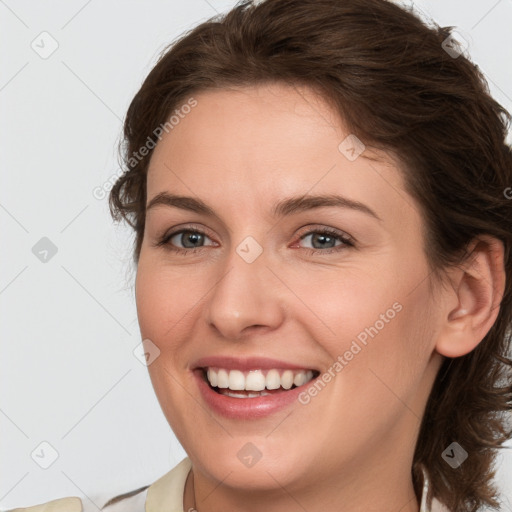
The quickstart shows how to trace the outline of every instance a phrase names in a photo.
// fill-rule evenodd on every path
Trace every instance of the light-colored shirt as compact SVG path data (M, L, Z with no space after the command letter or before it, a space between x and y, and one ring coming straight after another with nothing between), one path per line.
M195 509L185 511L183 505L183 499L185 483L191 467L191 460L187 457L176 466L157 480L152 484L115 497L107 501L100 510L104 512L191 512ZM77 497L62 498L38 505L22 508L13 509L5 512L98 512L97 506L88 500L83 501ZM424 471L424 482L420 508L420 512L448 512L450 511L434 498L432 502L432 507L428 510L426 500L429 488L428 474Z

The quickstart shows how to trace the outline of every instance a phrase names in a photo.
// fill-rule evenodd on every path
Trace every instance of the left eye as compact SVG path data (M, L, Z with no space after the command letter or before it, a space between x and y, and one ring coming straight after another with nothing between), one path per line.
M313 244L313 249L333 248L336 246L336 241L340 241L338 245L342 245L345 240L339 235L336 235L330 232L314 231L302 236L300 240L304 240L310 237L311 244ZM318 244L317 248L314 244Z

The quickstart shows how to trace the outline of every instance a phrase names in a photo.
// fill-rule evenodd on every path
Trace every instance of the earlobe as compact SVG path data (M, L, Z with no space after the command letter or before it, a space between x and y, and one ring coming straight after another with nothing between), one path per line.
M442 355L452 358L459 357L467 354L477 347L487 334L495 322L499 312L499 307L505 290L504 248L503 243L494 237L486 236L481 236L470 245L470 257L457 269L453 282L453 289L447 290L445 318L436 343L436 350ZM454 302L458 305L453 306Z

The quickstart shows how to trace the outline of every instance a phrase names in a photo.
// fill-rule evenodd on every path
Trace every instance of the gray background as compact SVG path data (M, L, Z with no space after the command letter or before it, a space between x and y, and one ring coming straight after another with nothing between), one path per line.
M107 199L97 199L92 193L118 172L117 147L123 118L130 101L165 45L199 22L234 5L236 1L206 0L166 1L76 0L64 2L0 0L0 54L1 157L0 220L2 232L2 260L0 279L1 334L0 387L0 508L25 506L73 494L100 505L115 494L154 482L185 456L161 412L144 365L132 354L140 341L133 296L132 235L125 226L114 226L108 214ZM468 43L472 58L486 74L493 96L508 109L512 110L512 0L468 0L422 1L414 5L442 25L454 25ZM498 479L506 500L502 510L512 510L512 455L507 451L500 460ZM41 467L52 462L53 448L59 456L46 470ZM59 44L55 52L47 57L52 44Z

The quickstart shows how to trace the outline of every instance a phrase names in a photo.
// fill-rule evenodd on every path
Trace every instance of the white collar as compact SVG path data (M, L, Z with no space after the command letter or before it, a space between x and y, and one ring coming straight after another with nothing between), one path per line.
M187 456L175 467L152 484L147 490L147 494L145 506L145 512L160 512L164 511L173 512L183 512L183 499L186 480L192 465L190 460Z

